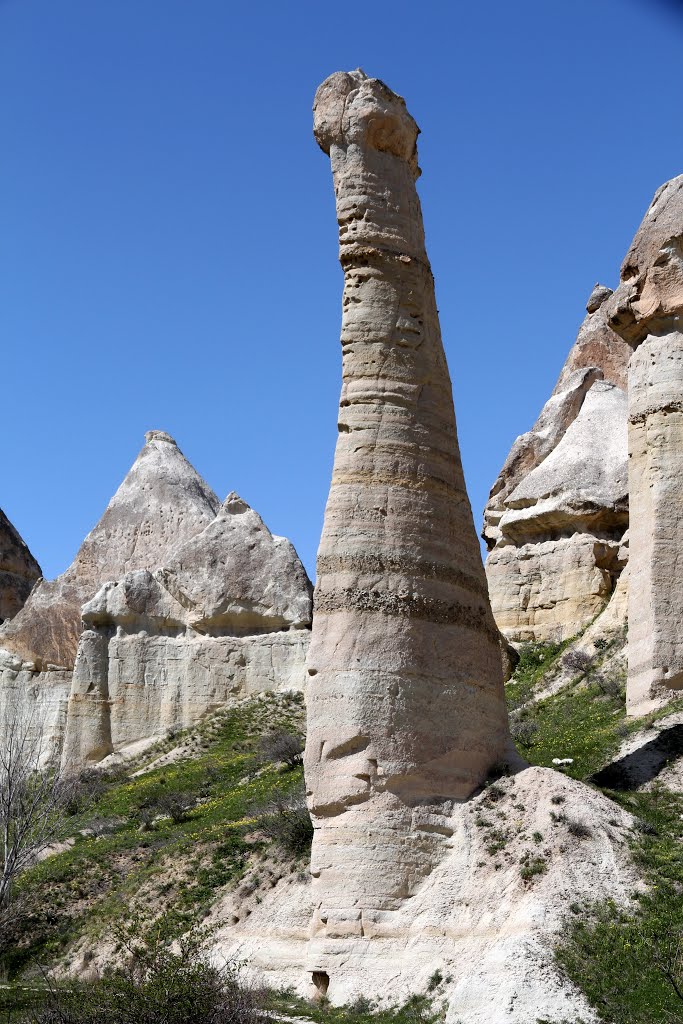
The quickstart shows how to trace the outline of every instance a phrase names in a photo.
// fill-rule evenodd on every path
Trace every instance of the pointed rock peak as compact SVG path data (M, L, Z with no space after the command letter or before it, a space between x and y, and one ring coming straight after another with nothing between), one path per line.
M229 514L236 515L242 514L246 512L253 511L250 507L235 491L229 493L224 502L221 511Z
M177 444L174 438L164 431L158 430L150 430L145 433L145 439L148 444L154 441L166 442L177 447Z
M119 579L132 570L154 570L164 564L171 550L204 530L215 518L221 506L219 499L188 461L172 439L161 431L153 431L97 524L84 540L71 566L57 580L37 586L19 614L1 631L0 646L20 655L25 659L65 666L73 665L81 627L81 607L92 599L105 582Z
M600 307L613 293L612 289L599 283L596 283L589 297L586 307L587 312L591 314L597 311Z

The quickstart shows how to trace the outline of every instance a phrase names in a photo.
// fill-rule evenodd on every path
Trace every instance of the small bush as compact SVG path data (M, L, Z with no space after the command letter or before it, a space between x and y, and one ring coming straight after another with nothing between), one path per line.
M285 731L279 731L263 737L260 744L260 752L265 761L284 763L289 770L298 767L302 762L304 744L301 736Z
M592 830L583 822L576 820L571 820L568 824L568 830L570 834L577 838L584 839L590 837L592 834Z
M521 745L528 746L532 743L533 739L539 728L538 722L531 718L522 718L511 723L511 734L514 741L520 743Z
M544 857L536 857L526 860L522 865L520 871L521 877L526 881L530 880L535 876L544 873L547 869L547 863Z
M562 659L562 663L565 668L570 671L580 675L588 675L593 665L593 657L586 652L577 650L573 650L568 652Z
M258 819L258 829L264 833L284 852L296 858L301 858L309 853L313 836L313 828L306 803L303 784L288 796L281 797L262 808L252 811Z

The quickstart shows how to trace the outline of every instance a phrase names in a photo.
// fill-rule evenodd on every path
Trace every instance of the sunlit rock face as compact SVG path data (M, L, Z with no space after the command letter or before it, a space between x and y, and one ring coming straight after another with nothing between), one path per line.
M44 749L49 756L59 755L63 741L72 671L82 628L81 609L106 581L119 578L131 569L156 569L172 546L200 531L214 519L221 502L185 458L173 439L163 431L148 431L145 444L96 526L86 537L69 569L54 581L39 580L19 613L0 628L0 715L4 714L9 702L18 705L44 735Z
M291 542L271 534L257 513L233 492L204 531L174 548L157 571L138 570L104 586L82 610L85 628L80 639L69 700L63 759L65 766L96 761L137 741L162 736L166 730L187 728L234 697L267 690L304 689L305 663L310 635L312 587Z
M493 487L485 510L483 535L489 549L486 571L494 616L501 631L511 641L559 641L574 635L597 615L613 593L628 556L624 538L628 525L627 419L626 378L631 348L613 332L607 321L607 304L612 292L597 284L587 301L587 314L553 391L532 429L516 440Z
M49 664L69 669L73 666L81 630L81 606L90 600L106 581L120 578L129 570L145 568L153 569L162 563L170 548L200 531L214 518L221 502L186 459L172 438L162 431L148 431L144 445L135 462L109 503L101 519L84 540L73 562L66 572L53 581L42 580L34 589L21 612L0 631L0 647L41 668Z
M305 764L315 835L311 860L316 908L308 967L321 987L334 986L334 969L346 941L371 933L380 915L397 912L443 855L451 830L447 820L454 801L465 799L481 784L492 765L510 756L499 647L460 462L450 380L441 341L432 275L425 250L421 210L416 190L418 129L401 98L379 81L359 72L332 74L317 91L314 107L314 135L332 162L344 283L342 326L343 379L334 467L318 558L313 631L308 662L308 729Z
M628 607L629 633L628 706L630 713L644 714L673 689L683 689L683 585L680 580L683 563L683 313L683 175L664 184L656 194L627 253L621 271L621 283L609 303L610 326L635 349L630 362L628 381L629 403L630 585Z
M40 567L16 529L0 509L0 624L13 617L21 610L33 587L41 576Z

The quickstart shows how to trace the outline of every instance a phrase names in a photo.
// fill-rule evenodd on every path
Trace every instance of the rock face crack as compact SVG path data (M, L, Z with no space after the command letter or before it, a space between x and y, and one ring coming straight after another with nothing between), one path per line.
M312 638L308 662L308 732L305 767L315 834L311 862L317 904L310 947L312 979L326 977L333 995L337 961L364 912L392 912L413 896L444 852L452 831L448 821L454 801L467 799L483 781L492 765L510 756L499 647L460 461L450 380L443 349L417 191L417 126L400 98L379 81L358 72L334 74L319 87L314 104L314 136L331 159L339 227L340 259L345 274L341 334L343 378L334 469L318 557Z

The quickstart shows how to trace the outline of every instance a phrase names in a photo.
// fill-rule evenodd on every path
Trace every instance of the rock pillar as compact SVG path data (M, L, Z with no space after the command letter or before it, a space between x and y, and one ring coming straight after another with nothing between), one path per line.
M318 988L334 997L334 970L344 942L366 942L417 889L449 844L452 802L466 799L483 782L492 766L510 756L499 644L460 461L450 381L441 339L432 275L425 249L421 209L416 189L418 128L401 99L378 80L357 72L332 74L318 89L314 105L314 136L332 161L344 283L342 329L343 378L334 468L318 556L312 641L308 661L308 730L305 765L314 832L312 867L317 908L313 924L309 968Z
M683 585L680 580L683 567L683 175L665 184L655 196L627 254L621 272L621 283L610 302L610 326L634 347L628 372L629 428L630 580L628 604L629 640L627 703L630 714L647 714L670 689L683 689Z

